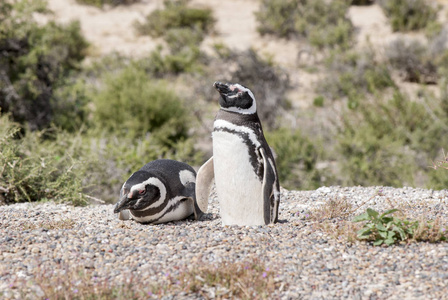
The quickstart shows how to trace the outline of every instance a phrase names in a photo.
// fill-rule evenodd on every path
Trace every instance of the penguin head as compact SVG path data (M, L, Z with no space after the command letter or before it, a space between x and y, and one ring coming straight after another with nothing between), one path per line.
M252 114L256 113L256 101L254 96L250 89L238 83L232 84L228 83L216 82L214 84L215 89L219 92L220 96L219 102L221 109L238 113L243 114Z
M133 210L142 210L150 206L160 199L163 201L166 196L166 190L163 184L159 179L144 171L137 171L125 182L120 192L120 198L114 209L114 213L119 213L120 211L128 209Z

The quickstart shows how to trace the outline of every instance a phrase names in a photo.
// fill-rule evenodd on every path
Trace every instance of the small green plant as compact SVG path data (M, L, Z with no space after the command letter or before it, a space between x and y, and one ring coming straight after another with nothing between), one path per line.
M376 211L370 208L367 208L366 212L357 216L353 220L353 222L359 222L366 221L363 228L357 232L358 239L365 240L373 240L373 245L378 246L383 244L390 245L394 244L400 241L404 241L412 238L415 230L418 226L418 222L405 220L391 216L390 215L399 210L397 209L392 209L380 214Z
M322 96L318 96L316 97L315 97L313 101L313 105L317 107L322 107L324 106L325 98Z
M424 0L380 0L379 3L388 18L389 18L393 31L409 31L422 29L426 27L437 19L437 8Z
M366 212L357 216L353 220L353 222L366 222L363 227L357 233L357 238L361 240L369 240L373 241L373 245L378 246L383 244L390 245L403 241L407 241L411 240L418 241L439 242L447 240L446 231L442 224L442 222L439 218L433 221L422 219L418 221L409 220L406 218L399 218L390 215L400 210L396 209L391 209L381 214L371 208L367 208Z

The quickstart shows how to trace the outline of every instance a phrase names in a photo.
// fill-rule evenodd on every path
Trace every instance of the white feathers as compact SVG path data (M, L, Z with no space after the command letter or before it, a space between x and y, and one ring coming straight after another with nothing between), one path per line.
M236 107L229 107L227 108L221 107L222 110L239 113L242 114L252 114L256 113L256 104L257 103L253 102L252 106L247 109L240 108Z
M197 180L195 188L196 199L198 207L202 212L206 213L208 209L208 200L214 179L214 173L213 156L208 161L201 166L197 173Z
M185 186L189 183L194 183L196 182L196 178L194 173L189 170L181 170L179 174L179 178L182 184Z
M234 224L241 225L264 225L264 210L262 192L262 184L257 177L250 162L248 149L241 137L231 133L219 131L213 131L213 159L215 175L215 180L220 206L222 221L222 225L230 225Z

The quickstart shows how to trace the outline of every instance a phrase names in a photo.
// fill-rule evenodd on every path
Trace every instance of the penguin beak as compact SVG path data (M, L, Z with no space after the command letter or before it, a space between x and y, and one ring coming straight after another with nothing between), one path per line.
M121 211L130 207L130 202L128 200L127 194L125 194L121 196L119 201L117 203L114 209L114 213L119 213Z
M222 83L218 81L213 84L213 85L216 90L221 94L227 95L228 94L233 91L229 88L228 84L226 84Z

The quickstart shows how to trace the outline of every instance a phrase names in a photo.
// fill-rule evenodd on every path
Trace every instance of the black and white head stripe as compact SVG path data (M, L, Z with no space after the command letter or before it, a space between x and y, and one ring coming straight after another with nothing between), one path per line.
M186 164L170 160L157 160L143 166L140 170L134 173L124 184L121 190L119 202L116 205L114 212L117 213L127 209L135 220L142 223L158 223L182 219L193 213L194 188L196 177L195 170Z
M233 84L227 83L215 82L214 86L220 94L221 97L219 102L222 109L227 111L234 112L242 114L253 114L257 111L255 98L251 90L244 86L240 84Z
M138 191L142 191L147 189L147 186L151 186L150 185L154 186L158 189L159 193L159 199L154 202L150 204L144 208L140 209L140 211L144 211L153 208L157 207L163 204L166 198L167 191L165 186L159 179L154 177L150 177L150 178L143 182L132 186L129 193L128 198L130 198ZM141 206L139 202L142 202L147 200L144 198L140 198L137 202L135 206L140 207Z

